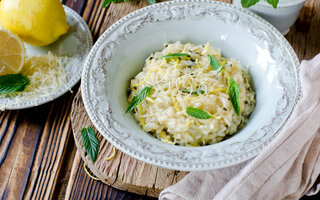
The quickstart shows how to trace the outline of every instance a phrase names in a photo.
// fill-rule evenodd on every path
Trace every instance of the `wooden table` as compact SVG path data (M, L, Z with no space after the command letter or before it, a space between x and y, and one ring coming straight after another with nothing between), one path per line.
M33 108L14 111L6 111L0 113L0 199L64 199L148 199L148 197L132 194L112 188L98 181L94 181L85 174L83 167L83 162L77 152L72 136L72 131L70 118L71 106L74 95L79 87L78 83L73 89L74 93L68 93L50 103ZM129 13L137 9L148 5L145 0L133 0L128 3L113 4L106 9L100 9L104 0L62 0L62 3L70 7L80 14L88 24L91 30L94 41L111 25L117 20ZM310 59L320 52L320 0L307 0L298 20L294 26L286 37L293 47L297 54L300 60L305 59ZM233 0L221 0L229 3ZM302 199L308 199L307 196Z

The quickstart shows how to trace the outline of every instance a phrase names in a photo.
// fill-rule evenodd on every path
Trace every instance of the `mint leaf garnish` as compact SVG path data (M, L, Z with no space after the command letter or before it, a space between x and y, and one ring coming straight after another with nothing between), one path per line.
M136 93L132 99L132 100L128 106L126 110L126 113L130 112L133 108L134 108L140 103L151 93L152 89L152 85L148 86L147 86L142 89Z
M240 92L239 85L231 78L229 78L228 83L228 90L230 99L235 111L238 116L240 116L240 109L241 111L239 100L239 96Z
M190 93L194 95L198 95L206 93L205 92L204 90L198 90L194 92L192 92L192 93L187 89L182 89L181 91L185 93Z
M211 66L213 70L218 70L221 71L218 69L221 69L221 65L219 61L214 57L208 54L208 57L210 62L210 66Z
M241 0L242 7L244 8L248 8L254 5L260 1L261 0ZM277 8L277 7L279 0L264 0L268 3L274 7L272 8Z
M279 2L279 0L267 0L268 3L274 7L272 8L275 8L276 9Z
M147 1L150 5L155 4L156 4L156 0L147 0Z
M180 57L190 57L190 55L185 53L172 53L174 54L170 54L160 57L160 59L166 59Z
M181 91L185 93L189 93L191 92L187 89L182 89Z
M103 5L102 3L102 8L105 8L109 6L111 2L111 0L104 0Z
M191 107L187 107L186 109L186 113L190 116L194 117L198 119L208 119L213 118L205 111L197 108Z
M242 7L244 8L248 8L254 5L260 1L258 0L241 0Z
M28 77L27 77L22 74L10 74L6 75L0 76L0 94L6 94L14 92L20 92L24 90L29 84L30 86L30 81Z
M90 158L93 162L95 161L99 150L99 142L94 131L91 127L86 127L88 128L82 128L81 133L82 142Z

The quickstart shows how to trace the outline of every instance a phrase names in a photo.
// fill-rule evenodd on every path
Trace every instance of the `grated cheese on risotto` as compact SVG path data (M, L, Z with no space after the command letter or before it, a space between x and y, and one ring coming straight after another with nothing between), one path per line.
M249 74L236 59L229 59L222 57L220 50L213 47L209 44L203 45L184 44L177 42L172 44L165 44L164 49L160 52L156 52L149 56L142 71L131 80L129 88L130 94L128 100L132 101L134 95L146 86L152 86L152 92L139 105L134 108L134 115L143 129L162 141L170 144L188 146L202 146L216 143L222 141L227 135L232 135L246 123L255 106L255 95L249 83ZM240 107L240 112L238 115L229 96L228 80L231 78L237 83L239 88L238 103ZM205 112L209 115L208 119L200 119L190 115L186 112L188 107L195 108ZM221 66L219 70L214 70L211 65L209 55L215 58Z

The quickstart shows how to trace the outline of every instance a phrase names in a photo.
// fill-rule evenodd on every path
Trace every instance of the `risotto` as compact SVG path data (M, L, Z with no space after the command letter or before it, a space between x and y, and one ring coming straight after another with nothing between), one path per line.
M220 50L209 45L211 44L202 45L184 44L178 42L171 44L165 44L164 49L160 52L156 52L150 55L147 59L143 70L131 80L129 88L129 95L128 99L130 103L126 112L133 110L135 117L144 130L162 141L170 144L188 146L200 146L217 143L223 140L226 136L234 134L238 130L247 122L249 117L255 106L255 95L249 82L249 75L248 70L244 69L236 59L228 59L223 57Z

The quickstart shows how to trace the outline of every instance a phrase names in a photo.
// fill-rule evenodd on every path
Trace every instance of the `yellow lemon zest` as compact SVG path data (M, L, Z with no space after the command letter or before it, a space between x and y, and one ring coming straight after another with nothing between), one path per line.
M223 67L221 71L224 76L225 70Z
M179 108L178 105L177 100L175 98L174 100L174 106L177 112L181 110Z
M196 63L198 67L202 70L203 70L203 68L201 64L200 65L199 60L200 59L196 58Z
M199 96L191 98L186 96L185 98L189 100L194 100L199 98L203 95L199 95Z
M220 62L221 65L225 65L227 63L228 59L225 59Z
M146 100L149 102L154 103L153 99L149 97L146 97Z
M177 139L175 137L173 143L174 144L178 143L177 142Z
M206 43L204 47L204 50L207 50L209 48L210 44L211 43Z
M187 146L194 147L199 147L201 145L197 144L190 144Z
M173 142L165 139L161 139L162 142L169 144L175 144Z
M219 116L213 115L209 113L208 113L211 117L217 119L221 119L221 117Z
M100 181L98 180L101 180L95 177L89 173L85 164L84 162L83 166L85 171L88 176L94 180Z
M160 62L160 67L161 67L166 63L166 59L162 59L161 64Z
M184 46L184 50L183 48L182 53L185 53L186 48L189 44L190 46L190 43L188 43Z
M143 115L142 108L141 102L138 106L139 115L141 115L139 117L140 119L143 130L144 130L145 122L143 117L140 117Z
M113 151L111 155L109 157L103 158L107 161L112 160L115 156L117 151L115 147L113 147Z
M147 67L148 70L154 72L158 71L160 69L157 68L153 69L149 67Z
M183 126L187 127L192 123L195 121L191 120L190 120Z
M224 92L228 91L228 89L224 88L216 87L218 88L216 88L209 92L209 94L210 94L221 91Z
M174 59L175 64L174 65L175 68L179 67L178 66L179 63L180 65L181 61L180 60L176 58L177 59Z
M170 136L168 135L163 131L162 130L159 134L159 137L163 139L168 140L170 139Z
M149 70L145 79L139 83L135 84L133 84L133 80L131 80L131 85L134 86L138 86L142 85L146 80L147 82L147 80L150 76L151 73L150 72Z

